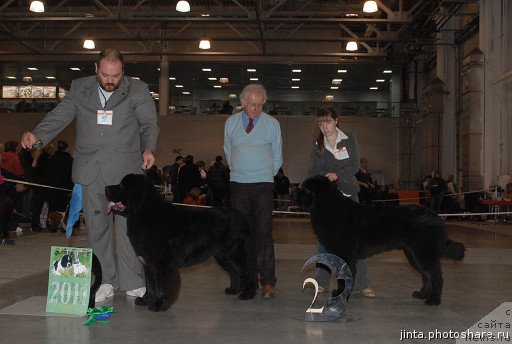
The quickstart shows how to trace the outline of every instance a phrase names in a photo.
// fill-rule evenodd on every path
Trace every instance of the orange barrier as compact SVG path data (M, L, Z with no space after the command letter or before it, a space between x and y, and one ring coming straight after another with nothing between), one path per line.
M402 205L412 205L410 204L418 205L420 204L419 199L419 190L396 190L397 193L400 200L399 199L399 204Z

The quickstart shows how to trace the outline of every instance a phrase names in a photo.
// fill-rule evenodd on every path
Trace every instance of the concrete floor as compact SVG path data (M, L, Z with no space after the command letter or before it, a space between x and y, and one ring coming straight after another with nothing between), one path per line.
M347 323L318 323L304 322L304 313L314 296L311 289L301 290L304 279L313 275L312 269L301 274L303 263L316 252L316 244L307 218L275 218L274 232L278 283L276 287L277 296L274 300L264 301L259 297L249 301L241 301L236 297L224 295L223 290L228 284L228 278L213 260L182 270L182 287L178 301L169 311L162 313L151 313L144 307L134 306L134 299L118 292L108 305L113 305L116 311L107 325L96 324L91 327L83 327L87 317L49 316L43 312L47 291L50 245L67 246L87 246L85 233L79 233L68 242L62 233L25 233L17 238L15 246L0 245L0 343L112 343L295 343L396 343L401 341L402 330L425 334L429 331L465 331L504 302L512 301L512 224L475 223L452 221L447 223L450 237L463 242L468 247L466 260L462 263L442 262L445 284L442 306L428 307L421 301L410 298L411 292L420 286L420 276L409 267L400 251L388 252L369 259L370 278L377 295L376 299L368 299L354 293L347 305ZM455 343L454 339L437 339L432 343ZM404 339L404 343L424 343L428 340Z

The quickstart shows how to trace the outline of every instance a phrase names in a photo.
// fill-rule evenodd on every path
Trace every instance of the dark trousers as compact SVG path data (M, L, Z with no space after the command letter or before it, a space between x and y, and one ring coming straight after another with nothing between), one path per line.
M274 183L244 183L230 182L231 200L231 206L245 215L250 229L252 233L257 255L257 264L260 277L260 284L264 285L268 284L275 285L277 280L275 273L275 260L274 245L272 235L272 223L273 199Z
M441 214L442 212L442 205L444 196L445 195L441 194L430 195L430 208L436 212L437 214Z
M45 199L46 192L41 188L34 188L33 193L31 205L31 215L32 213L31 222L32 231L41 231L40 222L40 218L42 209Z
M212 199L212 206L222 206L225 194L225 188L219 188L211 187Z

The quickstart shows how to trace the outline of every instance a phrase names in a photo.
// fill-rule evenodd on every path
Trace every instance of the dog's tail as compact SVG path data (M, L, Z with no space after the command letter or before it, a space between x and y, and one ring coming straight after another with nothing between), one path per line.
M460 261L464 259L465 253L465 247L463 244L456 241L455 240L447 239L442 255L445 258L457 261Z

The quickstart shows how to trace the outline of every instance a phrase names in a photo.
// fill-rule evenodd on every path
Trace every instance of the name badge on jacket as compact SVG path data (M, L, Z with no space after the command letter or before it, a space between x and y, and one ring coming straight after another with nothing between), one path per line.
M346 147L339 147L334 153L334 155L337 160L341 160L348 159L349 157L348 151L347 151Z
M97 124L104 125L112 125L113 122L112 117L113 119L113 111L111 110L97 110Z

